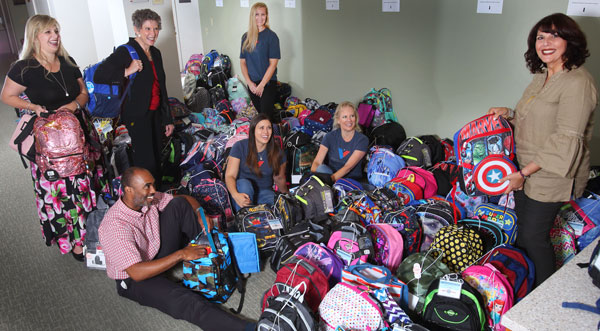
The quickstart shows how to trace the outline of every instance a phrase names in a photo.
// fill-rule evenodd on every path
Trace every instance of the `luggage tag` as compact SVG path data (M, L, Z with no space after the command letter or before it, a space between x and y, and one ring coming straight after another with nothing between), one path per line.
M283 228L282 224L280 220L281 219L271 219L269 220L268 221L269 225L272 230L284 229Z
M336 251L336 255L337 255L344 261L348 264L353 260L353 258L352 254L349 253L340 248L339 247Z
M576 219L578 220L571 220L567 221L568 224L574 231L575 236L579 237L580 236L583 234L584 222L583 224L582 220Z
M334 211L333 204L333 200L331 191L323 191L322 193L321 191L322 197L322 201L323 199L324 205L325 213L331 213Z
M441 296L457 299L460 299L462 284L462 280L456 276L449 275L445 275L440 279L439 283L438 292L437 294Z
M189 125L191 122L191 121L188 117L184 117L182 120L182 121L185 125Z
M58 181L56 180L60 179L58 172L52 169L48 169L44 172L44 176L46 179L47 180L51 182Z

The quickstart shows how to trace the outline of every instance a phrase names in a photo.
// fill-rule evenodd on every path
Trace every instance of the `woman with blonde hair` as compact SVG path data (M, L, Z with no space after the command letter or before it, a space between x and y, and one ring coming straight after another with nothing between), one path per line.
M18 61L13 64L8 73L0 97L3 102L12 107L26 109L37 115L56 110L76 113L88 100L88 94L79 69L62 45L59 24L54 18L46 15L34 15L26 22L24 46ZM37 207L43 236L47 245L58 244L60 252L64 254L71 252L77 261L85 261L82 251L86 217L95 204L95 197L87 172L59 179L46 178L35 162L31 162L31 173L33 180ZM30 101L24 100L19 96L24 93Z
M339 104L334 115L334 130L330 132L323 138L318 152L311 167L311 171L315 173L320 173L331 174L331 178L333 182L343 177L347 177L358 180L362 178L361 166L360 164L366 153L368 148L368 139L364 134L360 133L360 129L358 125L358 113L354 104L348 101L345 101Z
M269 27L268 9L265 3L259 2L251 6L248 30L242 37L240 56L240 67L245 80L250 90L250 96L253 104L258 111L267 115L273 121L277 120L274 117L274 108L276 89L277 75L277 66L280 56L279 38Z

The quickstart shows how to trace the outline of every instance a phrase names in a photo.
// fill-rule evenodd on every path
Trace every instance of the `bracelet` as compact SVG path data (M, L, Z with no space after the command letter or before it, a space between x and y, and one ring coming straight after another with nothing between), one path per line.
M521 175L523 179L527 179L531 176L527 175L526 177L520 169L519 171L518 171L520 175Z
M83 109L82 108L78 101L75 99L74 100L75 104L76 102L77 108L75 109L79 110Z
M509 108L508 110L507 119L513 119L515 115L515 111L513 109Z

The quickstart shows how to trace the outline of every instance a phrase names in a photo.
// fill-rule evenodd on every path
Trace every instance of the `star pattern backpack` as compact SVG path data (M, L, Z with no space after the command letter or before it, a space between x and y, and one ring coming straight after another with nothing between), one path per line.
M502 157L507 157L510 161L514 161L515 157L515 152L512 128L506 119L499 117L494 120L494 115L486 115L468 123L459 130L454 136L455 146L455 153L458 165L462 167L462 175L461 188L468 196L485 195L476 187L474 173L475 169L479 163L489 156Z

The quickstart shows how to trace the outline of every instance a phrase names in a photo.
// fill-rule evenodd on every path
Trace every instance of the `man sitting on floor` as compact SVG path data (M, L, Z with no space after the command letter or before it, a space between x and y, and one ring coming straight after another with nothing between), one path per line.
M123 196L109 209L99 228L99 237L105 253L108 277L115 279L118 294L137 302L142 305L153 307L178 319L184 319L206 330L252 330L255 325L226 312L218 306L209 302L199 294L168 279L164 273L184 260L192 260L206 256L205 247L187 245L203 228L194 207L199 206L198 202L189 196L175 197L155 190L153 176L145 169L131 166L122 175Z

